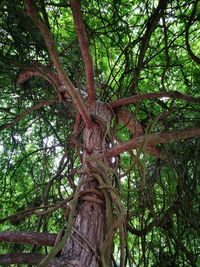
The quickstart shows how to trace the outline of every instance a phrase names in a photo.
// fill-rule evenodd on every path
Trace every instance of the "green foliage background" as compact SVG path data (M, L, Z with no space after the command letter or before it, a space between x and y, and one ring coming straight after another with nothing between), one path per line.
M121 198L127 210L127 231L125 251L126 266L200 266L199 250L200 244L200 198L200 138L193 138L158 146L164 154L169 154L171 159L169 162L156 158L141 150L121 154L118 168ZM107 102L136 94L148 92L177 91L194 96L200 96L199 65L192 61L188 53L185 42L185 28L190 18L194 1L190 0L169 0L166 9L150 39L141 70L138 86L134 87L137 65L145 31L151 20L151 16L158 4L158 1L117 0L101 1L85 1L81 3L94 64L96 89L99 100ZM60 103L39 109L26 116L12 128L5 129L0 132L0 223L0 231L25 231L58 232L66 223L64 217L65 209L59 209L45 216L25 212L4 220L8 216L33 208L45 207L44 210L72 195L79 179L77 172L81 165L77 151L71 147L75 110L71 104ZM21 86L16 86L16 77L23 66L34 61L39 61L44 64L49 64L49 56L41 34L29 17L24 14L24 7L21 1L3 1L0 6L0 93L0 125L10 123L21 113L41 100L54 98L55 94L54 88L40 78L33 78ZM45 0L36 2L42 17L51 30L64 68L75 86L84 90L85 82L84 68L68 1ZM145 131L154 133L200 125L199 105L188 102L164 99L146 100L136 105L127 106L141 123ZM199 8L190 28L189 35L191 47L196 56L200 56L199 35ZM15 252L20 250L45 252L45 248L25 246L13 244L1 244L0 253ZM113 134L120 140L125 141L131 139L131 133L118 123L117 115L113 122ZM118 263L120 255L119 239L116 235L113 257Z

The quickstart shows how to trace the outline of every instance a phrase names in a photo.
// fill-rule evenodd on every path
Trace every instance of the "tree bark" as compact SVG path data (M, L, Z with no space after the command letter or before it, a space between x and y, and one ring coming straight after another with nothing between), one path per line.
M72 233L68 242L63 249L61 256L66 259L69 265L67 266L85 267L90 266L95 267L99 267L99 252L105 237L105 209L104 200L98 188L98 184L94 176L94 181L86 184L82 187L75 220ZM109 141L106 141L106 134L111 121L111 113L108 107L104 104L100 102L96 102L88 108L93 119L92 126L90 127L85 127L83 134L83 152L82 165L83 173L79 179L84 179L92 176L90 167L98 168L98 160L102 159L102 150L107 149L103 147Z
M53 246L55 242L56 238L57 235L55 234L44 233L30 232L3 232L1 233L0 234L0 243L3 242L15 243L22 244L27 244L38 245Z

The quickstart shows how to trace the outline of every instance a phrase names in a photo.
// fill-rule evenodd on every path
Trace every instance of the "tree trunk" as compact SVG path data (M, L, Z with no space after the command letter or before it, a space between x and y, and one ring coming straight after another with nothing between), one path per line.
M63 249L62 253L62 257L66 258L68 266L85 267L90 266L95 267L99 267L99 253L101 245L105 237L105 202L102 194L98 188L98 183L94 176L94 181L87 183L82 186L78 205L72 233L70 237L69 241ZM82 167L83 173L79 179L84 179L88 177L92 177L91 170L91 166L94 168L98 168L98 160L103 158L102 155L103 147L108 141L105 137L111 122L111 113L107 105L100 102L97 102L90 106L89 110L93 119L92 128L85 127L83 134L83 152Z

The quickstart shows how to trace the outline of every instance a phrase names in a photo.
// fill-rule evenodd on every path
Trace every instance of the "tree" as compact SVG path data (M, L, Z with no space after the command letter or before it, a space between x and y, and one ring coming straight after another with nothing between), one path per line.
M43 266L130 266L197 266L200 262L198 249L199 245L199 170L200 148L199 137L200 133L199 120L199 75L198 0L120 1L54 1L41 0L7 1L2 0L1 5L1 99L0 118L1 141L0 145L1 161L1 227L0 240L2 244L0 264L23 264Z

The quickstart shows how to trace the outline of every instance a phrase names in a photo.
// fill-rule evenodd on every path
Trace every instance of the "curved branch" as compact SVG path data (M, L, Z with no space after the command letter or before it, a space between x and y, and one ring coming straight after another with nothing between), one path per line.
M41 101L37 104L29 108L24 111L13 120L12 122L4 124L0 126L0 131L4 129L10 128L14 126L27 115L34 111L39 109L44 106L48 106L58 102L58 99L52 99L50 100L45 100Z
M48 246L53 246L55 242L57 235L55 234L44 233L30 232L4 232L0 233L0 242L7 242L12 243L27 244L36 245L43 246L41 245Z
M0 224L1 224L8 220L14 221L18 221L23 219L24 217L31 216L34 214L37 215L43 215L43 216L53 212L67 204L68 202L72 200L73 196L72 196L58 202L57 204L47 205L35 207L31 207L20 211L16 213L3 218L0 218ZM45 211L40 211L41 209Z
M89 45L86 32L82 14L81 10L80 1L78 0L71 0L71 7L73 15L74 22L79 41L81 51L85 68L86 74L87 87L88 93L88 97L89 101L93 102L94 101L96 97L95 92L94 79L94 75L92 59L89 48Z
M37 77L41 77L48 81L49 83L55 87L57 92L59 96L62 91L62 87L63 85L58 76L46 66L38 62L33 62L32 64L28 65L18 74L16 82L18 86L22 84L31 78L37 76Z
M200 127L193 127L195 128L190 128L172 131L173 132L165 132L161 133L151 134L145 136L137 137L125 142L115 145L114 147L107 150L107 156L111 157L113 156L117 156L117 155L126 151L129 151L133 149L141 147L145 144L145 148L149 146L153 146L154 145L163 143L167 143L171 141L186 139L194 137L200 135Z
M194 19L196 13L197 7L199 1L197 1L199 0L195 1L193 9L189 20L187 25L186 26L185 37L187 50L189 55L194 62L198 64L200 64L200 58L195 55L192 50L189 43L189 28L191 27L193 19Z
M150 93L140 94L125 98L124 98L110 102L109 105L113 108L124 105L126 105L134 103L147 99L155 99L164 97L169 98L185 100L186 101L196 103L200 103L200 97L195 97L179 93L180 92L175 91L173 92L166 92Z
M159 21L162 16L164 11L167 6L167 0L160 0L157 7L150 17L147 23L146 30L143 36L142 37L142 41L141 48L140 48L138 61L136 69L136 75L134 83L137 86L138 81L140 73L141 70L144 64L144 60L145 54L149 46L150 39L152 34L156 28Z
M16 82L18 85L22 84L33 77L40 77L44 79L54 86L56 90L60 101L65 100L71 101L70 100L70 96L68 92L66 91L62 81L59 78L57 74L53 72L50 68L44 65L39 62L34 62L31 64L22 66L23 68L23 70L19 73L17 77ZM80 92L84 99L89 96L87 94L85 91L74 88L76 92Z
M75 89L75 88L66 74L59 58L57 51L56 51L53 39L50 33L48 28L43 21L39 15L36 9L33 5L31 0L24 0L25 5L27 13L27 15L31 17L31 18L39 29L40 30L45 42L49 52L52 61L57 71L59 78L63 83L64 86L70 95L74 104L75 108L79 111L84 121L87 125L91 125L91 119L89 114L83 101L83 100L79 94Z
M124 125L124 126L128 128L132 134L132 137L138 137L142 135L143 135L144 132L142 127L141 125L136 119L133 114L132 114L125 108L121 108L119 112L119 117L121 121ZM150 145L146 148L149 153L157 157L164 159L166 158L158 149L151 145Z
M131 233L138 236L144 236L150 232L151 232L154 227L164 227L170 220L173 214L176 212L180 205L179 205L177 201L175 202L174 202L172 206L167 209L164 214L160 218L158 217L154 219L152 219L154 220L142 230L139 230L127 223L127 230Z

